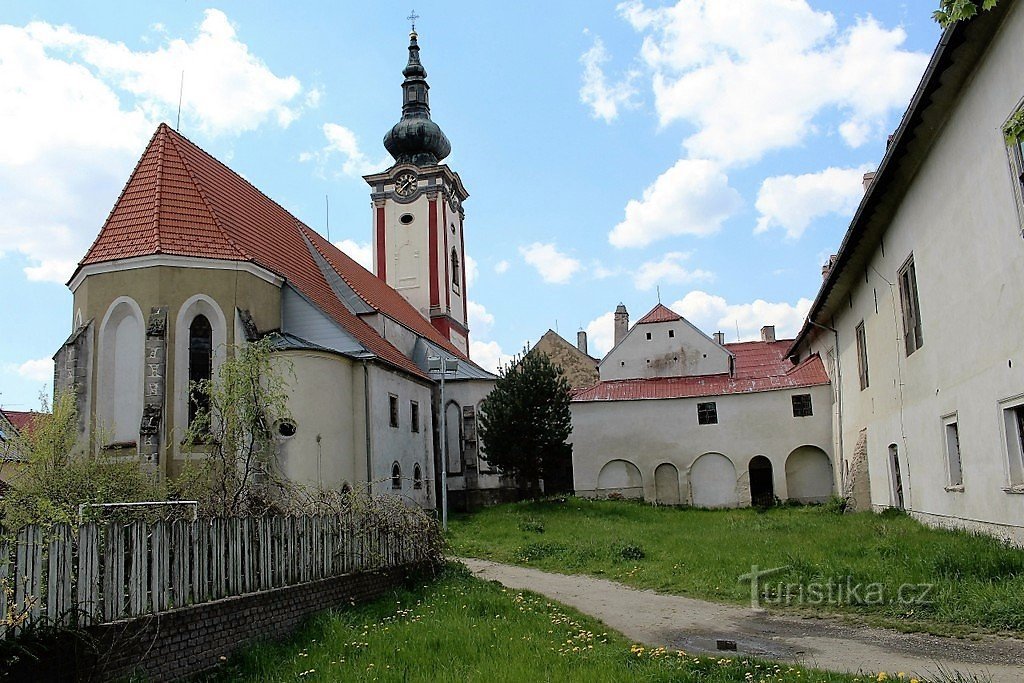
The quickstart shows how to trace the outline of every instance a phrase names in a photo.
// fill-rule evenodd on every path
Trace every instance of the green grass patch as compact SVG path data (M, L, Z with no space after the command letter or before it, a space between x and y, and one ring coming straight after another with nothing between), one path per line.
M710 510L658 507L629 501L599 501L572 499L502 505L451 519L449 537L454 553L564 573L583 573L616 580L633 586L716 601L749 605L751 584L737 580L753 568L786 568L761 581L767 608L795 608L857 616L871 623L903 629L959 634L977 630L1024 633L1024 552L990 537L926 527L903 514L838 514L827 506L781 507L762 512L754 509ZM543 536L524 530L523 519L544 528ZM821 600L809 591L813 585L821 588ZM851 596L849 586L862 586Z
M288 642L255 647L230 661L208 681L421 681L425 682L502 681L583 681L596 683L625 681L726 683L754 681L772 682L797 680L844 683L877 679L825 672L747 659L700 657L637 646L593 619L530 592L516 591L474 578L460 565L451 565L437 583L398 591L373 603L343 611L323 614Z

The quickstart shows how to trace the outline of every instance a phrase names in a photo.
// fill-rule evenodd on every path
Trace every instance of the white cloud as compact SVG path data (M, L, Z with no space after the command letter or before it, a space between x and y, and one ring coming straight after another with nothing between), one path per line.
M760 214L754 233L762 233L776 226L785 229L787 238L798 239L814 220L831 213L846 218L853 214L863 195L863 175L870 167L865 167L846 169L831 167L819 172L796 176L788 175L770 177L764 180L759 191L756 206Z
M186 95L182 110L185 127L193 126L209 134L236 134L272 120L282 125L300 113L288 104L302 89L296 78L279 78L247 51L221 12L209 10L192 43L157 35L162 46L151 52L135 52L120 44L75 32L73 28L34 22L22 27L0 24L0 207L0 252L17 252L29 260L24 274L31 280L64 282L86 251L160 118L169 118L176 108L181 68L186 68Z
M601 65L611 60L600 37L595 37L592 47L579 58L584 68L582 78L583 82L579 92L580 101L590 107L594 117L603 119L606 123L610 123L618 117L620 108L635 108L637 91L632 83L639 74L634 71L630 72L622 79L614 83L609 83Z
M705 236L717 232L721 226L740 206L742 201L738 192L730 186L728 178L715 163L705 160L681 159L644 190L642 199L629 201L626 207L624 220L615 226L609 234L609 242L616 247L643 247L665 237L683 235Z
M494 269L495 273L499 274L503 274L508 271L510 265L507 260L501 260L495 264Z
M498 373L501 368L514 358L514 356L505 352L496 341L480 341L470 340L470 356L474 362L490 372Z
M359 177L365 174L377 172L391 165L389 156L385 154L380 160L372 160L361 150L355 133L345 126L335 123L325 123L322 128L327 144L318 151L300 153L299 158L301 162L316 161L319 173L323 174L335 154L341 154L343 158L341 165L340 172L348 176Z
M614 313L609 311L590 321L585 327L588 337L588 345L592 355L599 357L604 356L614 346Z
M684 298L673 303L669 307L683 316L707 334L717 331L725 332L727 340L734 341L737 327L742 341L760 339L760 328L766 325L775 325L778 339L795 337L801 326L812 303L810 299L802 298L793 304L782 302L769 302L759 299L749 303L731 304L722 297L697 290L688 293Z
M359 242L349 239L344 239L333 244L366 269L372 271L372 245L368 242Z
M634 276L635 287L640 290L649 290L656 285L689 283L688 282L713 280L714 276L711 272L701 269L688 269L682 263L690 259L690 254L683 252L667 252L660 260L644 262L638 269Z
M54 375L54 367L53 360L49 358L44 358L25 361L19 365L9 364L5 369L16 374L25 379L35 382L52 382Z
M487 311L486 307L472 300L467 301L468 319L468 323L471 331L474 335L486 337L494 323L495 319L493 315Z
M467 287L471 287L476 283L479 272L478 265L475 259L471 256L467 254L466 257L466 269L465 273L466 277Z
M574 274L581 268L581 264L578 260L559 252L555 244L535 242L525 247L520 247L519 251L527 263L535 268L545 282L556 284L563 284L568 283Z
M901 28L887 29L870 16L841 31L832 13L812 9L805 0L681 0L673 6L652 8L637 0L619 5L620 14L644 37L640 56L649 69L657 112L662 126L683 120L697 128L683 143L691 155L731 163L755 162L767 151L793 146L818 129L818 115L831 111L839 115L838 131L848 145L855 147L884 132L885 119L892 110L906 105L927 63L928 55L903 49L907 33Z

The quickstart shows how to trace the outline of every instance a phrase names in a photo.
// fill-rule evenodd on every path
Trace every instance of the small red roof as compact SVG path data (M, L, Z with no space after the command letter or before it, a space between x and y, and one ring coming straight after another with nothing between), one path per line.
M576 402L687 398L747 393L814 386L828 384L829 378L819 357L815 354L795 367L784 355L791 341L784 340L773 342L750 342L726 344L725 348L735 355L734 374L723 374L616 380L605 381L573 393L572 401Z
M654 308L636 322L636 324L641 324L667 322L681 320L682 316L660 303L658 303Z
M39 418L49 414L32 411L16 411L3 409L2 414L18 432L24 434L28 433L32 429Z
M160 124L102 229L79 266L145 255L162 254L252 262L278 275L302 293L379 358L419 376L427 375L412 361L344 305L331 288L312 253L307 239L332 267L369 305L461 358L467 358L407 302L403 297L222 163L165 124Z

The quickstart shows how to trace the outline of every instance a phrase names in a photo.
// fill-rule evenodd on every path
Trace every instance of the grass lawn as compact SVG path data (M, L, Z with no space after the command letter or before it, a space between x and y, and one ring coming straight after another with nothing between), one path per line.
M438 582L410 590L402 590L365 606L322 615L289 642L256 647L229 662L208 681L530 681L581 681L592 682L647 681L721 683L769 682L798 680L845 683L878 679L873 676L849 676L757 661L692 657L673 652L640 648L597 621L531 593L511 590L473 578L461 565L451 565Z
M669 508L625 501L568 500L504 505L451 519L449 538L455 554L567 573L582 573L610 578L637 587L717 601L750 604L750 584L737 579L754 565L764 568L788 567L762 581L763 606L771 609L787 602L779 598L779 584L796 584L781 591L790 595L789 606L861 616L871 623L911 630L958 634L979 630L1024 633L1024 552L990 538L926 527L905 515L863 513L840 515L825 507L782 507L763 512L752 509L715 510ZM875 587L841 599L836 589L829 600L826 588L830 581L835 585ZM815 602L812 586L820 586L822 597Z

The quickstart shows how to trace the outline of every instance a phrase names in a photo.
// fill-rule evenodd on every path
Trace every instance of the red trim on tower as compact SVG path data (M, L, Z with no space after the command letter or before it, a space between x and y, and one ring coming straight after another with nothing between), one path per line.
M428 217L428 230L430 269L430 281L429 298L431 307L439 307L438 280L437 253L437 214L436 199L429 200Z
M446 312L450 314L451 306L451 274L449 270L450 263L449 258L448 232L446 202L442 202L442 228L444 235L444 252L445 274Z
M446 337L450 339L450 332L451 328L449 319L445 316L439 316L431 319L431 324Z
M386 254L385 223L385 211L384 207L378 207L376 213L377 222L376 229L377 270L377 277L386 282L386 265L387 261Z
M462 271L462 291L461 291L463 307L463 324L467 326L467 344L468 342L468 305L467 272L468 270L465 256L464 233L463 226L460 221L458 236L462 262L463 266Z

